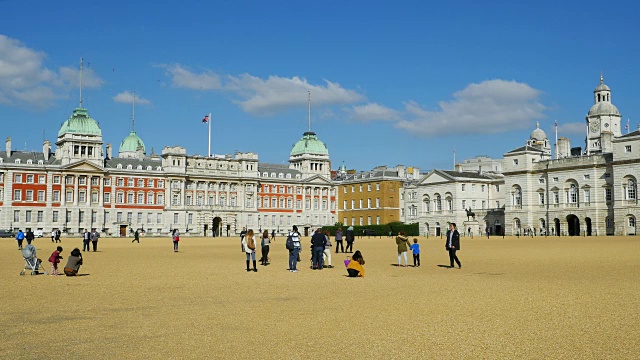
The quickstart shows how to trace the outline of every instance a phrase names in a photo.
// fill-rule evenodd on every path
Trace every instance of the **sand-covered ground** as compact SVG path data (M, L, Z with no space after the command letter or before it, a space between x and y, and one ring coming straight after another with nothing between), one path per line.
M190 358L259 359L357 358L364 359L625 359L640 358L640 237L462 239L460 255L462 270L439 267L449 263L443 240L419 238L423 250L421 268L392 266L397 262L395 240L388 238L357 239L355 247L364 253L366 278L357 279L345 278L344 254L332 254L335 268L318 271L309 270L309 252L305 249L299 273L288 273L284 238L277 239L271 250L271 265L247 274L238 238L191 238L183 236L178 254L173 252L170 238L142 238L140 244L132 244L129 239L100 239L98 252L84 253L83 277L18 275L24 263L14 240L0 238L0 300L0 358L7 359L186 359ZM56 246L47 238L35 240L38 254L45 262ZM80 239L63 239L63 266L71 249L82 246Z

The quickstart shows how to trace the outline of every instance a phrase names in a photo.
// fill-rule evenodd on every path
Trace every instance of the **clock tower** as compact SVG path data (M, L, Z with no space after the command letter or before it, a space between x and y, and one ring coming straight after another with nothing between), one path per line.
M609 87L604 84L602 73L600 79L600 84L594 89L594 104L589 111L586 118L587 126L586 149L586 154L602 153L602 137L603 133L612 133L615 138L622 135L620 127L621 116L617 108L611 102L611 91Z

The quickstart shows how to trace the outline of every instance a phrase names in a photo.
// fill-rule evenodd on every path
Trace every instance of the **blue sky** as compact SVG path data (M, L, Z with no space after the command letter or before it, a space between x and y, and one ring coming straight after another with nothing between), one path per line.
M161 1L154 5L116 0L107 2L0 0L0 137L12 136L15 149L41 150L43 135L54 143L60 125L78 104L77 69L81 57L85 59L84 105L101 125L104 141L117 147L131 129L131 94L134 90L140 98L136 107L136 130L150 153L170 144L184 146L189 154L207 154L207 132L200 119L211 111L213 116L212 153L219 154L254 151L264 163L286 163L291 147L307 129L307 90L312 96L311 128L327 144L334 169L344 162L348 168L367 170L378 165L414 165L422 169L452 169L454 145L458 160L484 154L496 157L524 144L537 121L552 139L554 119L560 123L560 135L571 138L573 146L584 146L584 117L593 103L593 90L599 83L600 70L612 91L612 101L635 130L640 120L640 106L634 86L640 83L638 6L633 2L572 1L502 2L455 1L447 2L413 1L391 2L351 1Z

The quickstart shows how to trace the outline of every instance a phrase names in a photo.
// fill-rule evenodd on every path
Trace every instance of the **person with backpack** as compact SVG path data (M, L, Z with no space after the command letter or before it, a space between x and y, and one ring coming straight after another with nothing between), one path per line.
M289 251L289 272L298 272L297 267L299 252L301 250L300 235L297 226L294 225L288 235L286 243L286 246Z
M256 260L255 255L256 243L254 233L252 229L249 229L246 233L242 240L243 249L246 254L246 271L249 272L251 271L250 266L250 260L254 261L253 262L253 272L257 272Z

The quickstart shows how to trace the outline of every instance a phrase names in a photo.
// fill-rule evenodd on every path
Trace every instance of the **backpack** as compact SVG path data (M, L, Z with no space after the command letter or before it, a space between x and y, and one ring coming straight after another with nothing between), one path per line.
M286 241L286 249L291 251L292 250L294 249L293 240L291 235L288 235Z
M250 240L247 243L247 247L251 250L255 250L255 244L253 238L253 237L248 239Z

